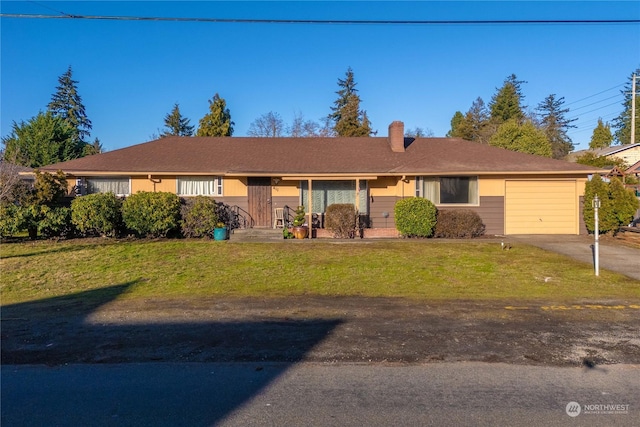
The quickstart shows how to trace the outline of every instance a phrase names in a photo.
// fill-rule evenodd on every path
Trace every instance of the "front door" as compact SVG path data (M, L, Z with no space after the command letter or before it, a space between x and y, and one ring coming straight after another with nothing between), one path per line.
M253 220L253 227L271 227L273 219L272 220L271 188L271 179L268 177L248 177L248 210Z

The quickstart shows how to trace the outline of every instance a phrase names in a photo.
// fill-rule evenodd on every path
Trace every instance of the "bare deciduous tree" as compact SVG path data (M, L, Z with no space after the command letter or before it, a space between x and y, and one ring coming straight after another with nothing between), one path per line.
M270 112L260 116L251 123L248 132L248 136L259 137L282 137L285 131L285 126L284 122L279 114L275 112Z
M20 199L21 196L25 194L28 187L28 185L25 181L19 174L19 172L27 170L27 168L15 164L7 159L3 158L0 161L0 203L13 203Z

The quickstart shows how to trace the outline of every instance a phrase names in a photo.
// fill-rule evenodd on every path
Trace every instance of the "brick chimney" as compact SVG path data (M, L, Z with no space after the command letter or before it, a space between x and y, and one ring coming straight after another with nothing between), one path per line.
M404 123L401 121L393 121L389 126L388 135L389 143L391 148L393 152L405 152L404 137Z

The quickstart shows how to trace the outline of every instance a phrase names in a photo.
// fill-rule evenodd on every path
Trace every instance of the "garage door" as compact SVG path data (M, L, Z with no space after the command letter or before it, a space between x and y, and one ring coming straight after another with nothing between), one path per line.
M579 211L576 185L576 181L506 181L505 200L505 234L578 234L578 215Z

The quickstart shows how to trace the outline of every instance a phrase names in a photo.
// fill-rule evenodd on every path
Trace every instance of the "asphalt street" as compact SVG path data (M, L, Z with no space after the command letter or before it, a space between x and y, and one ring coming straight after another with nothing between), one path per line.
M526 426L638 426L640 422L640 365L615 365L590 368L568 368L478 363L448 363L417 365L312 364L237 364L146 364L42 366L2 366L2 426L379 426L470 426L493 425Z

